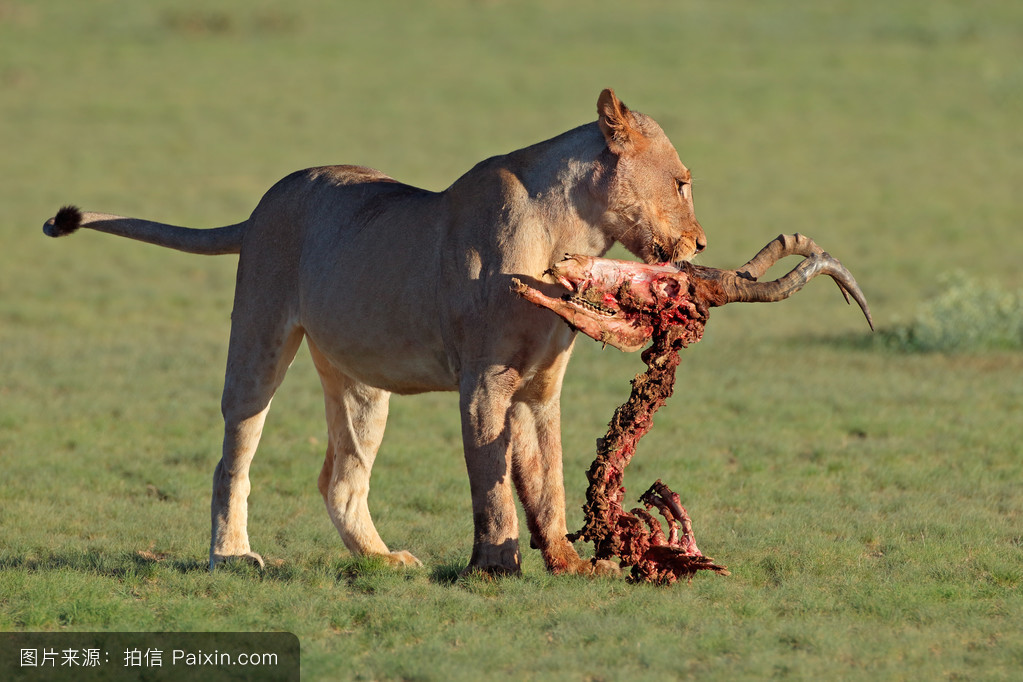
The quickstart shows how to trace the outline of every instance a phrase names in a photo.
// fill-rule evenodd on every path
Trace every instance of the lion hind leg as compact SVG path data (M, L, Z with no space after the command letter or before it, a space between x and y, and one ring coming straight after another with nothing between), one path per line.
M337 371L310 341L309 346L323 386L328 430L328 443L324 463L318 478L318 485L329 515L346 547L356 556L377 556L396 566L422 566L421 562L408 551L391 551L379 536L371 517L368 504L370 474L385 430L390 393L357 382Z
M239 331L233 326L222 405L225 427L223 453L214 473L211 506L210 570L223 561L244 560L263 567L262 557L251 550L247 529L247 500L250 490L249 469L257 448L271 401L296 353L304 334L300 326L282 325L279 333L263 337L278 339L277 343L269 347L253 347L252 339L260 336Z
M256 450L269 405L246 420L226 420L223 455L215 470L211 506L211 533L210 566L211 571L219 563L230 560L245 560L262 568L264 564L262 557L251 550L247 530L247 500L250 490L249 469Z

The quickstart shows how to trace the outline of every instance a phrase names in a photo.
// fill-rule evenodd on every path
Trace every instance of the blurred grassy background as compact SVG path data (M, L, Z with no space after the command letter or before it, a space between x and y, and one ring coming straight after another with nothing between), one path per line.
M737 266L779 232L802 231L843 260L861 282L882 332L912 319L957 271L1009 292L1023 287L1018 260L1023 247L1023 4L1008 1L672 2L325 2L0 0L0 466L0 629L290 629L300 635L308 678L455 678L483 664L521 676L602 679L697 673L733 678L839 676L1008 678L1023 665L1020 620L1023 357L1014 351L900 355L865 342L865 325L827 283L814 283L789 302L715 310L704 341L685 352L678 388L629 472L630 493L659 476L684 494L704 550L735 569L729 579L707 577L669 592L545 577L535 552L526 552L526 578L494 584L450 580L470 552L471 524L454 395L395 399L370 503L386 541L423 557L428 571L406 578L347 560L315 489L324 432L318 383L303 352L276 402L253 472L252 545L274 563L264 577L240 569L205 575L209 483L220 445L219 402L236 259L187 256L91 233L58 242L44 239L39 226L63 203L192 226L215 226L244 218L269 185L292 170L328 162L372 165L404 181L439 191L482 158L533 143L595 118L595 97L604 86L660 122L695 175L697 212L710 240L703 264ZM570 524L577 522L593 445L640 363L582 340L566 380L564 425Z

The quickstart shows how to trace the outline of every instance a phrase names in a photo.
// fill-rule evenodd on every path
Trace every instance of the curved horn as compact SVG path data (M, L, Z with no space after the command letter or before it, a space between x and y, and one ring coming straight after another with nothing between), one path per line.
M834 279L848 302L850 296L858 303L872 331L874 327L866 299L851 273L835 258L806 239L814 248L810 253L790 252L774 247L781 240L792 237L783 235L763 249L745 268L730 272L728 277L721 278L716 283L721 295L715 297L714 305L723 305L730 302L772 302L787 298L801 289L807 282L821 274L827 275ZM807 257L785 276L770 282L758 282L755 278L780 258L795 253Z
M821 254L825 253L812 239L799 233L789 235L781 234L769 243L748 262L736 271L744 273L753 280L759 279L764 273L780 259L792 255L798 255L808 257L814 254Z

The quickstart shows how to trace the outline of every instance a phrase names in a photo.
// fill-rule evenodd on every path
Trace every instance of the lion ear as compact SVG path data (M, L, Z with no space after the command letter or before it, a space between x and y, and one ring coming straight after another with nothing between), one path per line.
M599 126L611 151L619 155L638 149L646 138L638 128L635 116L622 101L617 98L613 90L609 88L603 90L598 98L597 107L599 118Z

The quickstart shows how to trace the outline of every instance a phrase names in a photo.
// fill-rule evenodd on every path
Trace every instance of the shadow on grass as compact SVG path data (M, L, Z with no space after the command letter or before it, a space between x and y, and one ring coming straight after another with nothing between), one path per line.
M985 337L983 328L971 333L926 336L910 325L880 328L872 334L830 335L824 334L793 337L788 341L789 346L810 345L838 350L899 356L964 355L998 352L1017 352L1023 349L1023 334L1017 340Z
M905 327L878 327L875 332L844 334L814 334L793 336L782 342L788 346L795 347L808 345L845 351L894 355L924 354L975 350L968 347L924 347L914 342L912 333Z
M350 588L365 591L372 591L374 583L392 580L408 580L424 576L432 583L445 586L453 586L465 578L461 574L464 563L445 563L429 568L401 568L392 566L382 559L369 557L348 557L335 560L329 564L337 584L343 584Z
M447 562L428 568L414 568L404 569L396 568L379 558L352 557L338 560L332 563L337 584L342 584L348 589L370 594L398 581L407 581L425 578L431 583L443 587L456 588L473 593L493 596L499 593L505 581L521 579L521 576L496 576L480 572L463 573L465 562Z
M432 582L443 585L453 585L457 583L461 577L461 572L464 568L464 564L446 563L433 568L430 572L430 578Z
M107 576L121 579L132 576L144 576L154 573L158 567L164 567L182 574L193 573L207 570L208 564L204 561L171 558L167 555L156 555L143 551L130 554L123 552L107 553L96 550L72 551L51 554L47 557L15 556L8 555L0 556L0 570L24 570L32 572L57 571L73 571Z
M167 553L155 553L147 549L133 552L107 552L91 549L57 552L44 556L1 554L0 571L25 571L35 573L58 572L73 572L107 577L122 581L151 578L160 571L169 571L183 575L206 574L209 569L206 560L177 558ZM331 576L336 584L350 590L371 594L391 583L425 578L433 584L464 589L474 592L487 592L496 589L503 581L516 579L510 576L497 577L481 573L463 574L464 562L446 562L430 568L396 568L380 558L366 557L346 557L304 567L312 571L322 571ZM303 567L289 565L281 561L267 563L262 569L242 560L217 565L216 572L262 581L291 582L302 580Z

